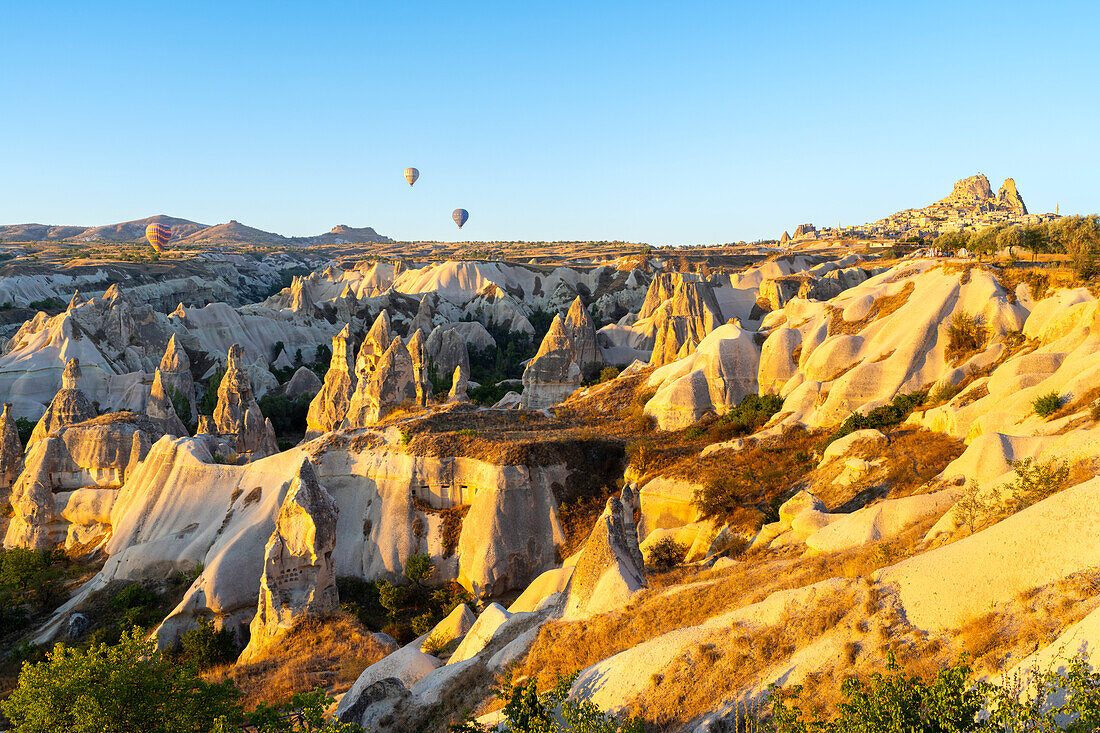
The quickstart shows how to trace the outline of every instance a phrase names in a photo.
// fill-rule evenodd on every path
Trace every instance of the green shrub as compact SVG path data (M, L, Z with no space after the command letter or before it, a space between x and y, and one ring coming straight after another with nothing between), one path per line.
M1019 511L1041 501L1066 488L1070 477L1069 466L1063 461L1036 462L1031 457L1010 462L1017 477L1007 487L1013 502L1013 510Z
M688 548L670 536L665 536L656 542L650 550L649 555L649 563L655 570L665 571L682 564L687 554Z
M1038 397L1032 402L1033 409L1036 415L1045 418L1049 418L1061 409L1066 399L1056 392L1053 391Z
M310 403L312 398L307 395L302 395L293 400L282 394L267 393L258 400L261 411L265 417L271 420L276 436L295 435L304 435L306 428L306 420Z
M185 426L191 425L192 417L190 403L188 399L171 385L165 385L166 392L178 417Z
M34 422L25 417L20 417L15 420L20 440L24 447L26 446L33 432L35 426Z
M915 408L923 404L927 398L927 393L922 391L897 395L890 403L871 410L867 415L853 413L831 434L818 446L822 450L832 442L857 430L866 429L885 430L901 424Z
M566 677L559 676L553 689L546 693L538 694L535 681L531 681L524 685L505 685L497 691L497 696L507 701L502 711L505 721L503 729L511 733L643 733L643 721L639 718L618 719L615 715L603 712L591 700L580 701L569 699L569 692L578 675L575 673ZM498 729L485 727L471 717L467 716L462 722L448 726L449 733L487 733Z
M143 633L136 629L124 635L117 645L100 644L85 650L56 645L45 661L23 666L15 690L0 706L17 733L85 733L89 731L140 731L147 733L205 732L213 730L218 717L235 722L242 718L237 702L239 695L231 685L206 683L192 670L167 662Z
M715 439L725 439L754 432L764 426L782 407L783 401L778 395L759 395L751 394L744 397L735 408L718 418L714 427Z
M599 383L604 383L616 379L620 373L620 371L617 367L609 366L602 369L599 374Z
M212 415L217 405L218 397L218 390L225 374L226 368L219 368L208 382L205 391L198 404L198 410L200 414L209 416Z
M207 618L199 618L199 628L189 630L182 636L180 644L180 659L198 670L204 670L217 665L234 663L239 653L233 634L227 629L218 630Z

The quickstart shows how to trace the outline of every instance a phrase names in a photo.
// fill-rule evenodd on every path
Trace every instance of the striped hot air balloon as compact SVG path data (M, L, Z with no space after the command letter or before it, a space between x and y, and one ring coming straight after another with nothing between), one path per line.
M146 227L145 234L147 239L152 246L158 253L163 252L163 247L168 243L171 238L171 228L164 224L156 222L150 224Z
M404 175L405 179L409 184L411 188L419 177L419 170L413 167L405 168Z
M452 214L453 219L460 229L467 221L469 217L468 212L464 209L459 208L454 210Z

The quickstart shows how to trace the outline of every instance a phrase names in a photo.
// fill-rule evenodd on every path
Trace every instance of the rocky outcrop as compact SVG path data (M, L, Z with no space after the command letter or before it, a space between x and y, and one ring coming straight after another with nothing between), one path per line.
M596 332L591 318L578 296L572 303L567 313L563 324L566 332L572 340L576 360L583 374L589 374L603 364L602 354L596 341Z
M627 604L634 593L647 585L643 568L638 566L636 558L641 556L636 533L628 532L623 502L618 498L613 497L608 500L605 508L586 542L564 593L563 620L580 619L614 610ZM629 525L633 531L633 520Z
M155 373L149 396L146 402L146 414L150 417L159 421L163 424L166 433L175 436L185 436L189 434L178 416L164 386L161 372L158 368Z
M434 305L438 298L434 293L430 293L423 296L420 301L417 312L409 324L409 329L406 336L411 339L418 332L425 337L431 333L434 327L432 318L435 310Z
M758 373L758 383L761 394L780 394L784 386L798 371L798 366L794 351L801 346L801 333L794 328L779 327L769 334L762 345Z
M311 369L303 366L298 368L287 383L284 392L285 396L292 400L295 400L303 396L314 397L319 393L323 385L321 381Z
M312 465L308 459L302 461L280 508L273 533L266 544L257 613L250 625L250 642L241 655L241 661L249 660L304 618L322 616L335 612L339 607L333 552L336 546L338 508L335 501L319 482Z
M489 337L489 343L495 343L480 323L462 323L436 327L427 338L424 345L424 353L430 366L434 368L438 376L445 378L453 373L456 367L462 367L468 375L470 368L468 345L481 346L485 343L482 339L480 332ZM467 333L471 327L476 327L473 333Z
M356 386L356 380L352 367L352 349L349 323L332 339L332 355L323 385L310 404L307 416L307 438L337 429L343 422Z
M795 231L793 237L797 238L816 233L816 227L810 223L799 224Z
M110 530L110 511L119 488L137 468L149 450L152 441L161 437L164 429L159 421L134 413L111 413L77 424L59 428L28 448L24 469L13 486L11 496L13 515L5 537L5 546L44 549L62 545L68 548L87 545L104 537Z
M242 352L240 347L235 344L229 349L226 370L218 390L218 399L213 418L217 433L230 438L237 453L255 459L278 452L273 429L265 419L253 394L250 380L240 361Z
M782 247L788 246L790 242L791 238L788 232L784 231L781 236L779 240L779 245Z
M302 276L294 276L290 288L290 309L297 312L308 314L312 314L316 306L309 291L307 278Z
M88 420L96 415L95 407L88 398L79 388L81 373L79 359L74 358L67 361L62 377L62 388L51 401L46 412L36 425L28 441L28 449L35 443L61 428Z
M375 320L360 347L355 363L355 374L357 385L360 385L370 378L371 373L375 370L382 355L391 344L394 336L388 311L382 310Z
M676 430L685 428L711 410L720 415L726 413L740 402L746 395L758 393L759 352L751 333L734 324L727 324L708 335L693 355L655 370L649 379L649 385L657 388L657 393L646 403L645 414L654 417L662 430Z
M1025 216L1028 212L1022 198L1018 192L1013 178L1006 178L999 190L997 197L998 203L1014 212Z
M417 382L414 376L412 359L406 346L399 336L394 336L390 345L381 355L372 371L362 374L350 402L345 423L346 427L359 428L368 426L380 420L401 404L415 404L418 396Z
M159 364L159 369L166 391L170 388L188 400L191 417L198 414L195 398L195 390L189 357L179 343L177 337L174 333L169 340Z
M561 402L580 386L582 379L581 367L577 362L572 340L566 330L561 315L556 315L534 358L529 362L522 376L523 390L522 396L523 406L532 409L541 409Z
M417 404L424 407L432 400L434 388L430 378L429 365L425 349L425 335L423 330L415 330L407 345L413 365L413 371L417 392Z
M456 367L452 379L452 385L448 394L448 402L465 402L469 400L467 393L468 385L467 375L463 371L461 367Z
M798 296L807 278L803 276L786 276L765 280L760 284L758 302L765 306L770 310L777 310L783 307L791 299Z
M18 429L10 410L11 404L5 403L0 414L0 497L6 498L10 489L14 484L23 469L23 462L24 452L18 433Z
M697 346L707 335L722 324L721 310L709 283L696 277L692 278L675 272L676 277L671 279L671 293L652 313L650 322L654 335L654 339L650 363L658 366L666 364L693 352ZM663 276L651 283L650 292L664 280ZM660 286L662 290L668 286L665 282Z

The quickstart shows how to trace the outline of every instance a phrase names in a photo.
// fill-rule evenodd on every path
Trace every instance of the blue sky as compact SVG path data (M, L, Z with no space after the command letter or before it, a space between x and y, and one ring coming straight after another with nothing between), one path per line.
M1100 188L1099 3L555 2L68 3L0 1L0 222L96 225L165 213L211 224L232 219L287 235L317 234L339 223L368 226L399 239L619 239L657 244L711 243L774 237L802 222L856 224L945 196L955 179L983 171L995 188L1012 175L1030 209L1095 212ZM449 219L455 206L469 209L471 220L460 233ZM411 191L401 176L408 165L419 167L422 178Z

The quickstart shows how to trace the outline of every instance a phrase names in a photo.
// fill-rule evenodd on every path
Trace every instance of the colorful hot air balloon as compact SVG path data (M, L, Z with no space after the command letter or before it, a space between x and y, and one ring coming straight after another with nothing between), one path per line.
M146 227L145 234L147 239L152 246L158 253L163 252L163 247L168 243L171 238L171 228L165 224L159 223L151 223Z
M413 167L405 168L404 175L405 179L409 184L411 188L419 177L419 170Z
M465 209L460 209L453 210L452 217L453 219L460 229L467 222L469 215Z

